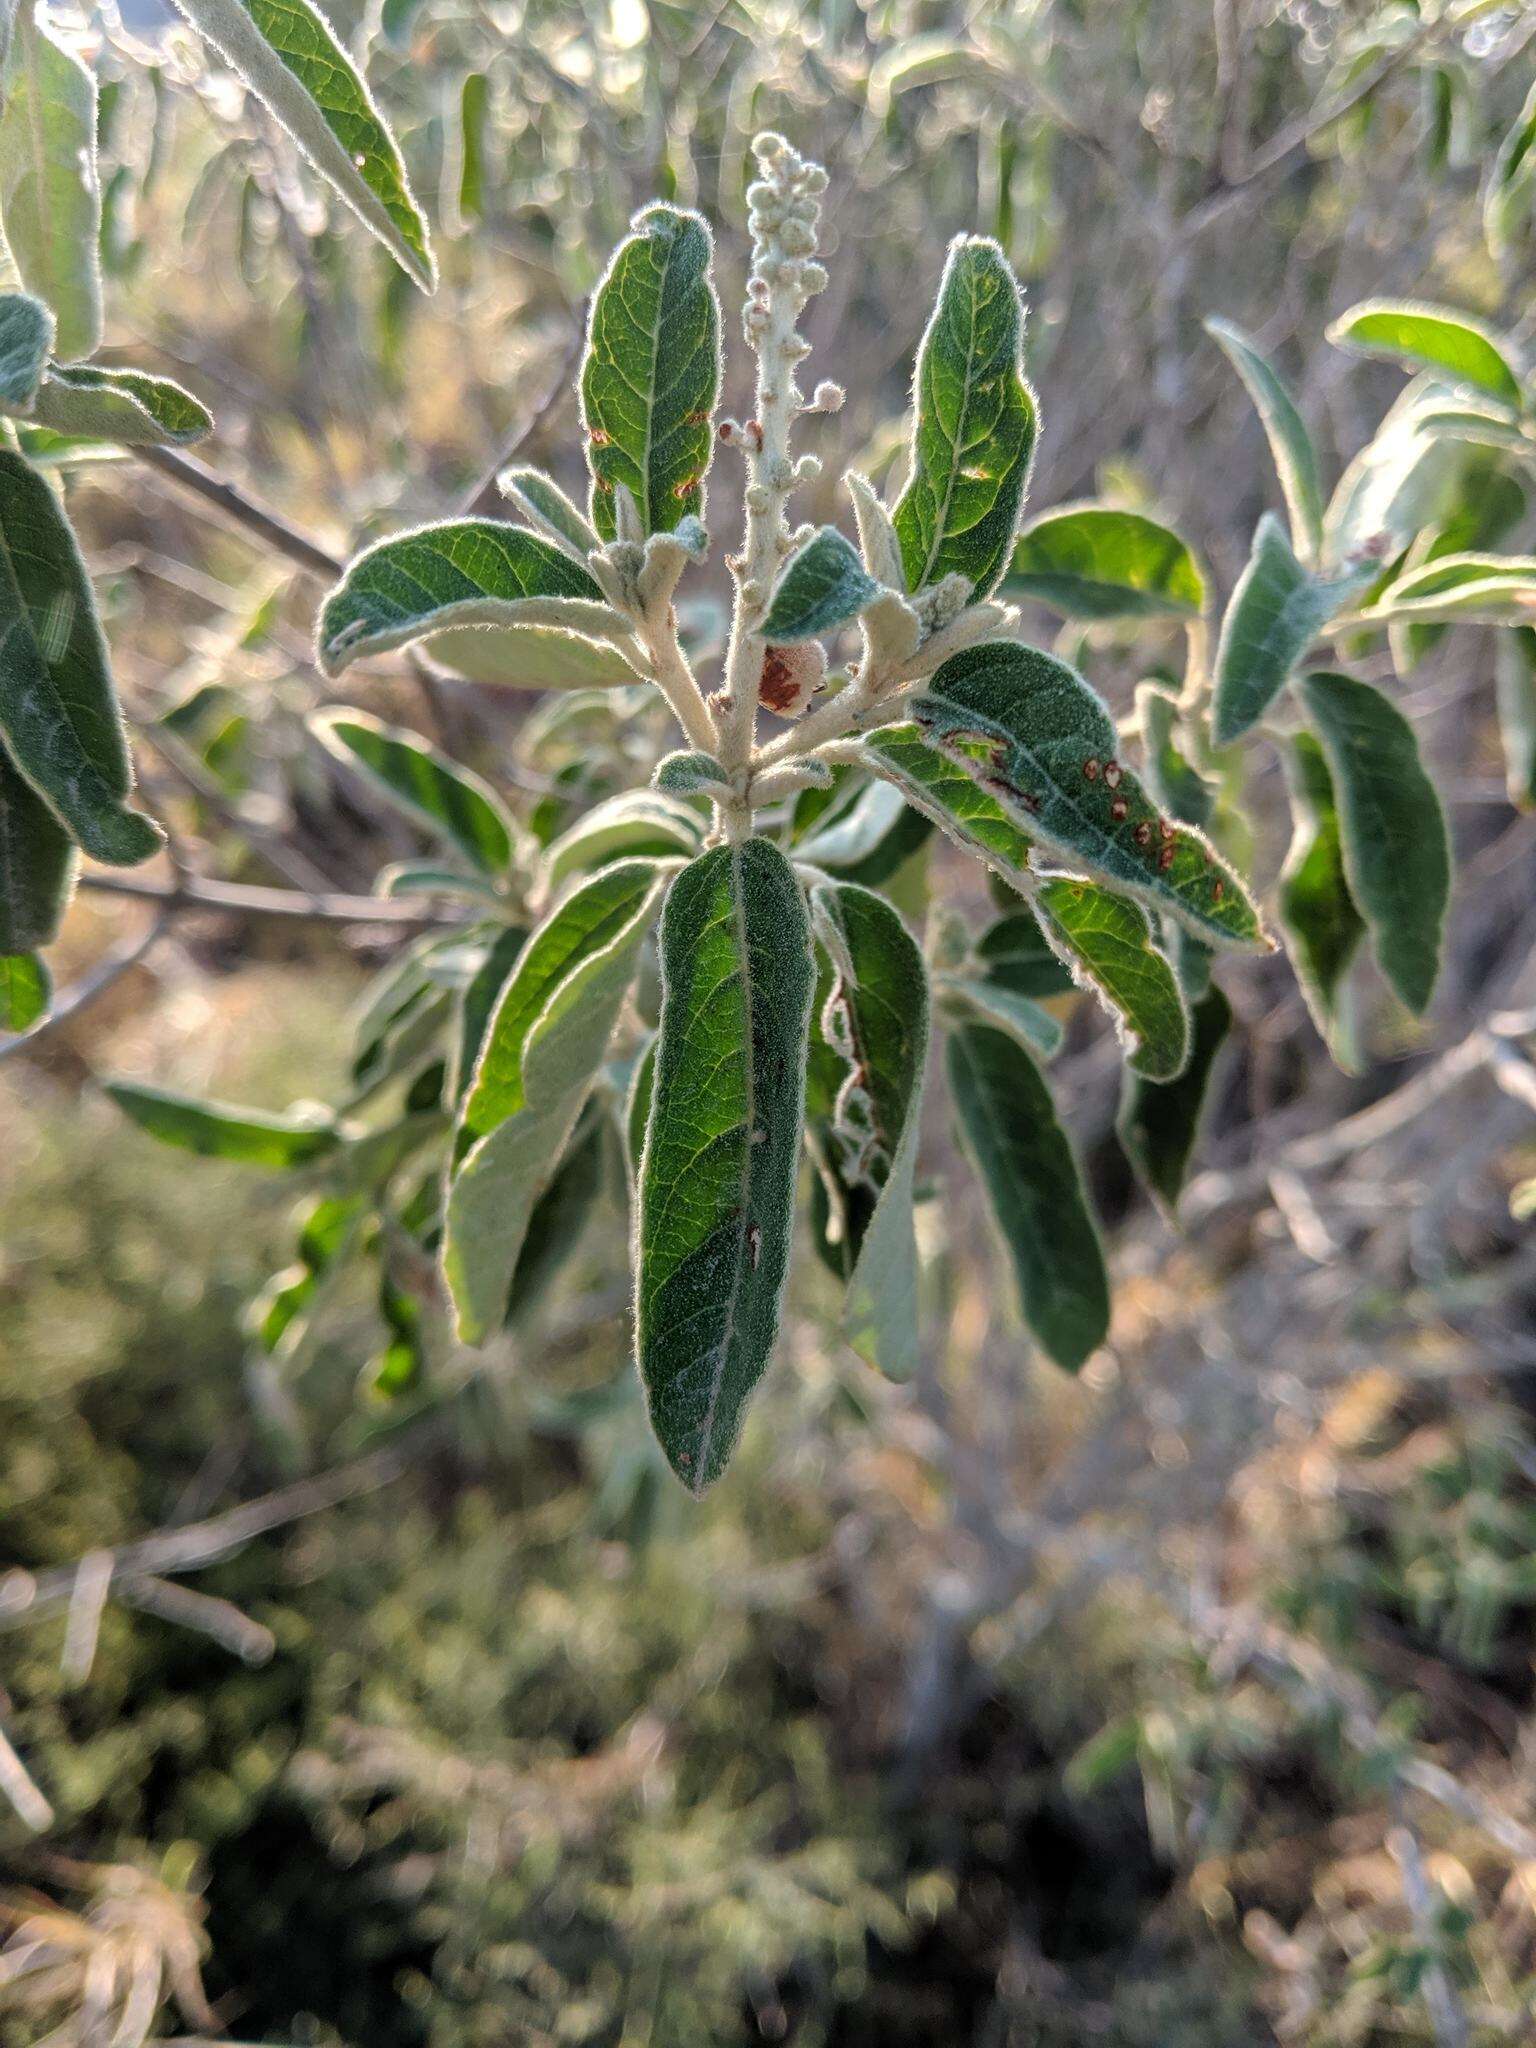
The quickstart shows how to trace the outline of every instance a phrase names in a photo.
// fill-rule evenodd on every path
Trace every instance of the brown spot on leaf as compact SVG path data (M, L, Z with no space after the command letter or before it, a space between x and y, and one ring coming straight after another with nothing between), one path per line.
M1085 778L1091 782L1095 781L1099 778L1101 771L1101 764L1097 757L1090 757L1084 762L1082 772Z
M1118 761L1111 759L1105 763L1103 772L1106 785L1111 789L1115 789L1121 780L1123 771Z
M1117 796L1113 801L1111 807L1112 818L1117 821L1123 821L1128 814L1128 803L1125 798Z

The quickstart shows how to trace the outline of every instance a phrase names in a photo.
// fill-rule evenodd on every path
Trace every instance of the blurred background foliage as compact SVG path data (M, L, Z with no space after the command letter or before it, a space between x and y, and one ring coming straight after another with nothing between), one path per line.
M923 1205L936 1371L915 1394L878 1384L832 1337L832 1288L802 1251L782 1355L731 1479L699 1507L662 1477L627 1373L621 1203L603 1192L564 1274L484 1375L396 1405L356 1394L385 1340L372 1294L343 1289L295 1371L280 1375L248 1339L243 1307L292 1252L293 1187L159 1151L93 1088L105 1070L256 1104L337 1095L359 995L397 937L196 914L90 1011L0 1075L0 1624L4 1891L0 2039L121 2047L174 2038L445 2048L497 2043L997 2043L1029 2048L1361 2048L1530 2041L1536 2033L1536 1352L1529 1222L1533 1108L1461 1055L1496 1006L1531 1001L1533 824L1504 805L1487 635L1447 634L1404 689L1449 795L1461 892L1434 1026L1370 1015L1361 1075L1331 1069L1280 962L1252 973L1183 1233L1136 1209L1113 1141L1113 1049L1082 1034L1057 1070L1118 1243L1114 1342L1075 1385L1030 1362L970 1193ZM1229 585L1271 490L1258 427L1200 320L1229 315L1283 364L1338 464L1370 434L1400 380L1323 346L1328 319L1371 293L1445 300L1530 340L1533 219L1507 206L1488 237L1488 170L1536 75L1532 9L1391 0L830 0L390 1L337 15L403 143L444 270L429 301L308 180L283 137L183 29L147 1L83 21L100 69L111 344L186 381L220 419L209 460L333 551L464 502L513 443L573 488L581 472L569 386L585 298L635 206L662 193L714 220L726 304L740 285L748 139L769 124L828 163L831 286L809 316L816 366L849 385L839 451L878 478L895 458L912 347L951 233L995 233L1025 281L1045 426L1032 507L1103 492L1171 519ZM306 658L312 585L138 464L72 451L68 470L151 794L210 873L356 892L415 843L333 773L303 725L328 692ZM650 727L540 729L536 702L401 670L364 685L370 709L419 723L505 786L544 828ZM276 1496L269 1530L234 1532L185 1590L108 1603L94 1640L81 1557ZM64 940L78 968L141 928L142 905L90 892ZM1091 672L1119 708L1164 648L1095 628ZM1276 787L1259 782L1248 822L1265 879L1285 851ZM75 1598L23 1611L22 1587L65 1569Z

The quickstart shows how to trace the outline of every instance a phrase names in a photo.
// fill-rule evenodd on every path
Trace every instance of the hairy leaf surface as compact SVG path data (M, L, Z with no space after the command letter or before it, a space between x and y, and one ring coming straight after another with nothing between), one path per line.
M16 8L0 77L0 219L23 286L50 309L55 323L54 349L67 362L92 355L102 339L102 301L99 256L101 201L96 152L97 90L93 73L40 23L35 5Z
M690 857L699 850L704 824L694 810L658 791L628 789L596 805L546 848L542 865L546 885L554 888L573 875L621 858L645 855Z
M32 424L72 437L111 442L124 446L179 446L197 442L213 430L213 419L203 406L174 381L131 369L53 363L37 389L29 414Z
M1522 398L1520 377L1507 354L1492 333L1472 317L1417 303L1375 300L1362 303L1335 321L1328 331L1328 338L1338 346L1360 354L1392 360L1442 375L1461 385L1470 385L1515 408Z
M387 725L360 710L328 709L312 715L310 726L332 755L366 777L388 800L460 853L478 870L493 877L507 875L514 863L517 828L499 797L477 775L453 762L412 731Z
M1441 555L1408 570L1387 587L1378 601L1359 614L1363 624L1380 623L1522 625L1536 617L1536 557L1503 557L1483 552Z
M530 467L514 466L498 475L498 488L522 517L551 539L563 544L582 561L598 546L599 537L578 508L555 483L541 472Z
M860 790L851 803L807 835L794 849L796 860L829 869L841 877L873 888L890 879L926 841L933 827L929 818L908 806L901 791L886 781L875 781Z
M823 527L788 561L772 593L767 613L757 631L770 643L790 643L826 634L851 620L880 593L881 586L865 572L856 549L835 528Z
M546 691L571 691L635 686L643 678L615 647L551 625L458 626L430 635L423 650L464 678L486 686Z
M974 953L987 979L995 981L1015 993L1036 1000L1072 992L1075 986L1071 973L1047 939L1033 911L1022 907L999 916L978 939Z
M1026 891L1033 887L1029 869L1031 840L966 772L929 744L922 727L914 722L882 727L867 736L861 748L872 770L892 783L915 809L921 811L967 852L980 859L1002 879Z
M1173 1077L1183 1068L1188 1054L1188 1017L1178 980L1168 959L1154 944L1147 916L1139 904L1091 884L1063 878L1043 883L1033 900L1046 931L1110 1009L1120 1029L1129 1065L1137 1072L1159 1081Z
M54 344L54 318L44 301L23 292L0 294L0 407L25 414L30 411Z
M208 1157L278 1169L304 1166L336 1150L341 1140L327 1114L321 1111L277 1114L192 1098L178 1093L121 1081L105 1082L105 1092L138 1127L167 1145Z
M1293 546L1298 554L1315 561L1321 546L1324 502L1315 447L1285 384L1244 333L1224 319L1208 319L1204 325L1232 362L1254 405L1268 440L1289 516Z
M992 979L945 975L936 984L946 1015L960 1017L962 1021L980 1021L1015 1036L1035 1057L1048 1062L1058 1053L1065 1033L1062 1024L1036 1001Z
M1343 1038L1340 1004L1345 979L1367 928L1350 893L1344 862L1341 827L1332 779L1324 751L1313 733L1301 730L1286 744L1285 767L1293 817L1293 837L1277 887L1279 916L1299 986L1318 1029L1340 1066L1351 1066Z
M1059 508L1032 521L1021 532L1002 586L1005 596L1037 600L1072 618L1099 620L1168 616L1184 618L1198 617L1205 603L1205 580L1187 544L1170 529L1139 513L1103 505L1085 504Z
M78 856L74 843L48 806L16 769L0 746L0 954L19 955L50 943L56 936L73 888Z
M1257 528L1249 561L1234 589L1223 620L1215 665L1212 733L1216 746L1227 746L1259 722L1338 604L1335 589L1312 575L1295 556L1277 520L1266 514Z
M1184 1184L1217 1058L1233 1023L1230 1003L1221 990L1213 985L1193 1008L1190 1057L1182 1073L1169 1081L1157 1082L1126 1072L1116 1127L1119 1140L1139 1179L1165 1211L1172 1213Z

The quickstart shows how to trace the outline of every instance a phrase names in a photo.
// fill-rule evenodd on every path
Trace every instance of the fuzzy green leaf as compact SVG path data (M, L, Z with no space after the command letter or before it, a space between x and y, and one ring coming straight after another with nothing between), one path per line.
M1189 1053L1188 1018L1178 980L1169 961L1153 943L1148 918L1139 904L1087 883L1063 878L1043 883L1033 901L1047 935L1054 938L1081 978L1091 984L1115 1017L1130 1067L1153 1080L1166 1080L1181 1072Z
M910 479L893 515L909 592L954 573L966 576L978 598L993 590L1008 565L1037 435L1037 402L1020 366L1024 313L1018 285L1001 250L989 240L959 237L951 246L933 315L918 353Z
M547 846L541 866L546 885L554 889L571 876L627 856L691 856L699 850L704 825L698 814L683 803L654 791L628 790L598 804Z
M1280 877L1277 900L1280 920L1300 988L1317 1028L1340 1065L1351 1065L1343 1037L1340 1003L1345 979L1367 928L1350 893L1345 869L1340 821L1329 764L1315 735L1303 730L1289 740L1284 761L1294 823L1291 845Z
M833 981L821 1017L822 1034L845 1068L830 1114L831 1138L838 1151L840 1182L867 1190L874 1200L851 1273L844 1311L844 1328L855 1349L895 1380L910 1378L920 1363L920 1326L916 1288L917 1252L913 1221L913 1196L931 1001L922 954L895 910L879 896L857 884L835 883L812 891L812 920L833 964Z
M1518 409L1523 394L1519 374L1505 349L1483 324L1470 316L1418 303L1372 300L1356 306L1329 327L1328 339L1338 346L1363 355L1392 360L1487 392L1507 406Z
M1377 601L1359 614L1361 624L1383 623L1521 625L1536 617L1536 558L1504 557L1479 552L1441 555L1406 571L1385 589Z
M703 516L703 480L711 462L721 368L718 303L710 273L712 250L709 228L697 214L658 204L638 214L593 297L580 394L592 481L591 518L602 538L612 540L617 532L616 489L621 485L632 493L645 534L673 531L687 515Z
M1135 775L1116 760L1116 729L1100 699L1072 668L1039 650L1010 642L991 642L965 650L942 664L912 708L934 747L981 784L1022 832L1068 864L1175 917L1210 945L1257 948L1269 943L1243 885L1194 828L1165 819L1148 799Z
M858 791L852 802L826 820L793 847L796 860L830 870L841 878L875 887L890 879L928 838L932 828L930 819L909 807L899 789L885 781L875 781Z
M548 626L515 625L486 627L462 626L433 634L426 642L424 651L462 677L485 686L545 691L573 691L634 686L643 680L617 648L574 632Z
M1231 1029L1232 1008L1221 990L1213 985L1193 1008L1191 1052L1183 1072L1175 1079L1160 1083L1126 1072L1116 1127L1119 1140L1139 1179L1166 1212L1173 1213L1186 1177L1217 1057Z
M1308 559L1316 559L1321 545L1324 504L1315 446L1286 387L1249 338L1230 322L1210 318L1204 325L1232 362L1254 405L1268 440L1289 515L1293 548Z
M1064 1040L1064 1026L1035 1000L990 979L944 975L936 983L945 1016L965 1022L978 1020L1015 1037L1034 1056L1047 1062L1054 1058Z
M74 844L53 813L16 769L0 746L0 954L21 955L51 942L56 936L73 888L78 856Z
M0 409L22 413L29 413L54 345L55 324L52 313L42 300L23 293L0 294Z
M1387 413L1373 437L1348 463L1330 500L1325 519L1324 560L1345 575L1358 565L1367 580L1426 528L1439 526L1455 515L1465 467L1466 448L1444 432L1440 423L1449 389L1428 377L1414 380Z
M786 859L769 841L752 838L702 854L671 885L660 928L663 997L653 1098L640 1177L637 1235L637 1344L653 1425L668 1460L685 1485L699 1493L721 1474L735 1444L747 1401L765 1370L777 1331L779 1304L789 1256L814 974L805 906Z
M543 1297L555 1277L579 1247L584 1230L603 1187L604 1120L595 1102L589 1100L550 1182L534 1204L509 1287L506 1320L510 1326L529 1313Z
M45 961L34 952L6 953L0 950L0 1029L19 1035L31 1030L48 1013L52 998L52 979Z
M104 1091L136 1125L163 1143L202 1156L284 1170L306 1165L336 1150L340 1142L336 1128L324 1111L274 1114L189 1097L129 1082L106 1082Z
M1004 913L978 938L974 955L986 978L1019 995L1036 1000L1073 992L1075 985L1071 973L1050 944L1032 910L1021 907Z
M1177 700L1152 681L1137 685L1136 704L1142 734L1148 788L1154 799L1174 817L1205 829L1215 808L1215 791L1181 749L1177 734L1180 715Z
M1451 872L1447 828L1439 799L1421 763L1412 727L1377 689L1341 674L1315 673L1305 678L1299 689L1305 712L1322 745L1337 797L1344 863L1350 894L1366 921L1380 967L1405 1004L1417 1015L1428 1006L1437 975Z
M663 756L652 776L653 786L660 791L680 796L725 792L728 788L726 773L719 761L702 751L682 750Z
M425 221L413 195L397 145L365 83L320 11L307 0L175 0L191 25L215 48L287 132L307 160L417 283L430 293L437 278Z
M17 8L0 75L0 219L23 286L51 310L56 326L54 348L60 357L70 362L94 354L102 335L102 305L99 248L101 201L96 156L97 90L93 73L39 23L37 9L29 4Z
M147 817L125 805L133 780L123 728L93 593L74 538L54 491L19 455L0 449L0 735L12 760L86 852L109 865L133 865L153 855L162 835Z
M1508 259L1522 228L1528 228L1536 195L1536 86L1532 87L1514 124L1505 133L1496 152L1484 189L1483 208L1484 231L1491 254L1501 263Z
M522 517L548 538L564 544L583 561L599 545L599 537L578 508L555 483L541 472L530 467L514 466L497 477L498 488Z
M1109 1323L1109 1286L1102 1248L1070 1142L1057 1119L1052 1097L1035 1063L1012 1036L983 1025L968 1025L950 1033L947 1049L948 1078L965 1144L987 1189L992 1210L1013 1263L1025 1324L1050 1358L1068 1371L1076 1371L1103 1341Z
M496 935L459 998L456 1042L448 1085L449 1100L458 1105L470 1086L490 1022L530 935L522 926L507 926Z
M52 364L37 390L28 414L32 424L68 436L129 446L182 446L200 440L213 430L213 418L194 397L173 381L131 369Z
M555 543L504 522L470 519L425 526L378 543L356 556L322 608L317 633L320 664L332 676L353 662L455 626L503 627L523 624L603 635L625 629L588 572Z
M1536 629L1524 625L1500 636L1496 652L1496 678L1499 724L1506 765L1506 780L1511 803L1524 810L1536 809Z
M1085 504L1058 508L1028 524L1021 533L1002 586L1005 596L1038 600L1070 618L1098 620L1157 617L1197 618L1205 603L1205 580L1187 544L1170 529L1139 513L1103 505Z
M499 798L479 777L450 760L412 731L387 725L359 710L332 708L312 715L310 726L330 754L364 777L396 806L465 857L481 873L505 876L514 865L517 827Z
M930 818L957 844L984 863L1003 880L1027 892L1034 887L1029 867L1031 840L963 768L955 765L928 743L922 727L913 722L881 727L866 737L861 750L871 770L893 784L911 806Z
M1214 744L1224 746L1239 738L1261 719L1338 604L1336 589L1313 576L1295 556L1278 521L1267 513L1259 523L1248 562L1234 589L1223 620L1216 658L1212 723Z
M828 633L851 620L881 592L881 586L865 572L856 549L835 528L823 527L788 561L772 593L767 613L757 631L770 643L792 643Z

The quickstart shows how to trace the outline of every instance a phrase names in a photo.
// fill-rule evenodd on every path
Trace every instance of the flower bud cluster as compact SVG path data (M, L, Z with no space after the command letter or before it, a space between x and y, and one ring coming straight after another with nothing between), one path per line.
M808 299L829 282L824 267L816 260L821 200L829 179L824 169L803 159L781 136L770 132L759 136L752 145L760 176L748 189L749 225L753 240L753 261L743 325L748 344L758 349L775 326L785 326L779 342L785 361L785 374L792 384L793 364L809 352L809 345L793 331L793 320ZM780 323L780 310L788 307L791 319Z

